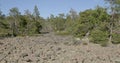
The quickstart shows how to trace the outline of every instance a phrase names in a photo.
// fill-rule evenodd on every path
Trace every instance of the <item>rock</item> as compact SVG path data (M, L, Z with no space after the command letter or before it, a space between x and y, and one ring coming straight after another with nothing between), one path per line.
M3 45L5 43L0 42L0 45Z
M25 58L24 57L28 56L28 54L27 53L23 53L22 52L21 57Z
M35 53L35 57L40 57L40 53Z
M5 39L0 40L0 43L5 43L1 46L0 44L0 63L120 63L120 45L114 45L114 47L101 47L100 45L91 43L87 43L90 41L88 39L84 38L84 40L81 40L78 38L75 39L74 37L64 36L59 36L48 34L50 35L40 36L36 36L38 37L33 36L29 37L24 37L16 38L18 37ZM57 42L57 44L55 43L53 42ZM80 43L83 42L82 44ZM12 48L13 47L15 48Z
M120 63L120 59L116 59L115 62L116 63Z
M7 63L7 61L6 60L2 60L0 63Z
M32 62L32 60L31 59L27 59L26 62Z
M29 58L23 58L22 61L31 62L33 61Z
M61 49L59 46L56 51L62 50Z

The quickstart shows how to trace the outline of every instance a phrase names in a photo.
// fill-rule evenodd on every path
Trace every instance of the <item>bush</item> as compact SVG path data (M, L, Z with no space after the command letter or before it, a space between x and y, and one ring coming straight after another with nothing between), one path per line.
M7 37L11 36L10 30L8 29L6 29L0 28L0 37Z
M115 32L112 36L113 38L112 43L115 44L119 44L120 42L120 34L116 33Z
M84 42L83 41L83 45L88 45L88 43Z
M83 24L79 24L73 28L75 28L73 31L74 36L82 38L85 36L89 29L89 27L87 25Z
M98 44L101 44L101 46L107 46L108 40L108 34L109 36L108 32L99 30L94 30L92 31L90 37L91 35L91 42Z
M56 35L69 35L69 32L65 31L58 31L57 30Z

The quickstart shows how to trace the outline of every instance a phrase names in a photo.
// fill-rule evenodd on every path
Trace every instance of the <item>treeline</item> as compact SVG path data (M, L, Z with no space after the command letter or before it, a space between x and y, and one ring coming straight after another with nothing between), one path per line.
M38 9L36 5L34 8L34 12L32 14L29 10L25 10L25 12L23 16L21 13L20 13L18 8L16 7L10 9L9 16L5 16L4 13L3 15L1 11L0 14L0 35L3 36L7 36L5 35L12 36L20 36L18 35L22 36L27 35L36 34L40 33L41 28L42 30L43 21L45 21L41 16L40 18L40 14Z
M9 16L6 16L0 12L0 36L23 36L28 35L39 34L43 31L41 30L45 30L45 32L57 32L55 33L60 34L67 35L65 34L73 35L73 36L81 38L81 39L86 37L89 38L90 42L96 43L105 46L109 44L116 44L120 43L120 9L120 1L118 0L104 0L108 5L108 7L106 8L98 6L97 5L95 9L88 9L82 12L77 13L74 9L71 9L67 15L66 15L63 13L62 13L57 16L52 15L46 19L45 19L41 17L38 9L36 5L32 14L29 10L27 10L25 11L24 15L21 15L18 8L14 8L10 9Z

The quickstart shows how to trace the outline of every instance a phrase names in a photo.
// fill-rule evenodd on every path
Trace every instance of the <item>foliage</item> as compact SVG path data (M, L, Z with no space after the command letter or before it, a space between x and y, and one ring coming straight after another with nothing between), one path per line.
M101 44L103 46L107 45L108 39L108 34L109 36L108 32L103 31L99 30L95 30L91 31L91 36L90 34L91 38L91 42L98 44Z
M109 24L110 24L109 29L109 36L110 34L109 39L109 43L112 43L112 40L114 40L114 37L111 35L114 35L113 30L116 26L115 22L116 23L120 23L119 22L120 15L119 17L120 13L120 0L104 0L107 4L108 2L108 7L107 7L110 12L109 12L111 16L111 18Z
M62 36L66 35L69 35L69 32L65 31L59 31L55 33L57 34L55 35L64 35Z
M10 17L8 18L12 19L10 21L10 25L12 32L12 36L16 36L20 33L18 31L20 30L18 29L19 25L20 17L19 19L20 15L20 13L18 8L16 7L13 8L11 8L9 13Z
M35 23L34 22L35 28L35 33L40 33L41 28L42 30L42 25L40 19L41 21L41 17L39 16L40 14L38 9L36 5L35 4L33 15L33 19Z
M114 44L119 44L120 42L120 38L119 40L120 36L120 23L116 23L116 26L114 27L112 37L113 37L112 42Z
M104 20L109 20L109 16L104 8L102 8L98 6L95 10L90 9L83 12L81 12L79 13L80 17L79 15L79 20L77 20L77 22L75 24L73 34L79 37L83 37L90 31L91 31L96 28L100 28L104 30L102 31L105 31L107 27L107 23L106 25L107 21ZM101 28L101 26L102 24L103 26L102 27L104 28Z
M73 31L72 31L74 35L74 36L82 38L85 36L89 29L85 24L78 24L80 25L76 25Z
M120 21L119 23L120 17L120 1L118 0L103 0L108 3L108 8L106 8L98 6L97 5L95 9L88 9L79 13L79 15L74 9L70 9L69 13L66 16L64 13L60 13L60 14L56 16L52 15L46 19L42 18L40 15L40 13L38 8L35 4L34 10L33 8L33 12L32 14L29 10L25 10L25 13L23 14L22 15L17 7L11 8L8 16L5 16L0 10L0 36L23 36L28 35L41 34L39 33L43 32L43 27L46 33L47 32L56 32L56 34L61 35L67 35L69 34L74 36L77 37L81 38L81 39L85 37L90 38L91 42L95 43L100 44L103 46L107 46L108 42L111 42L115 44L118 43L116 44L120 43L120 39L119 41L120 35L119 31L120 27Z
M112 43L115 44L119 44L120 42L120 34L114 33L113 32L113 36L112 34L113 38Z
M52 14L49 21L51 21L52 27L54 31L63 31L65 28L65 23L64 14L59 14L59 16L54 17Z
M29 10L25 10L25 14L24 15L20 15L22 14L20 13L18 8L16 7L10 9L9 16L4 16L0 10L0 35L1 35L4 36L2 35L8 36L6 35L19 36L19 35L22 36L34 34L39 34L42 28L42 22L45 20L43 18L39 16L40 14L38 10L37 6L35 6L34 9L33 15L31 14Z

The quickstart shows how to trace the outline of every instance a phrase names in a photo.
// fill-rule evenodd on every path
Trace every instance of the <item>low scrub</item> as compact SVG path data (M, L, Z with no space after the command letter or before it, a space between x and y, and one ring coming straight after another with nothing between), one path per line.
M108 40L108 36L109 34L107 32L99 30L93 30L91 33L90 38L91 36L91 42L98 44L101 44L101 46L107 46Z
M115 32L112 36L113 38L112 43L115 44L120 44L120 34L116 33Z
M56 35L69 35L69 32L65 31L58 31L57 30Z

